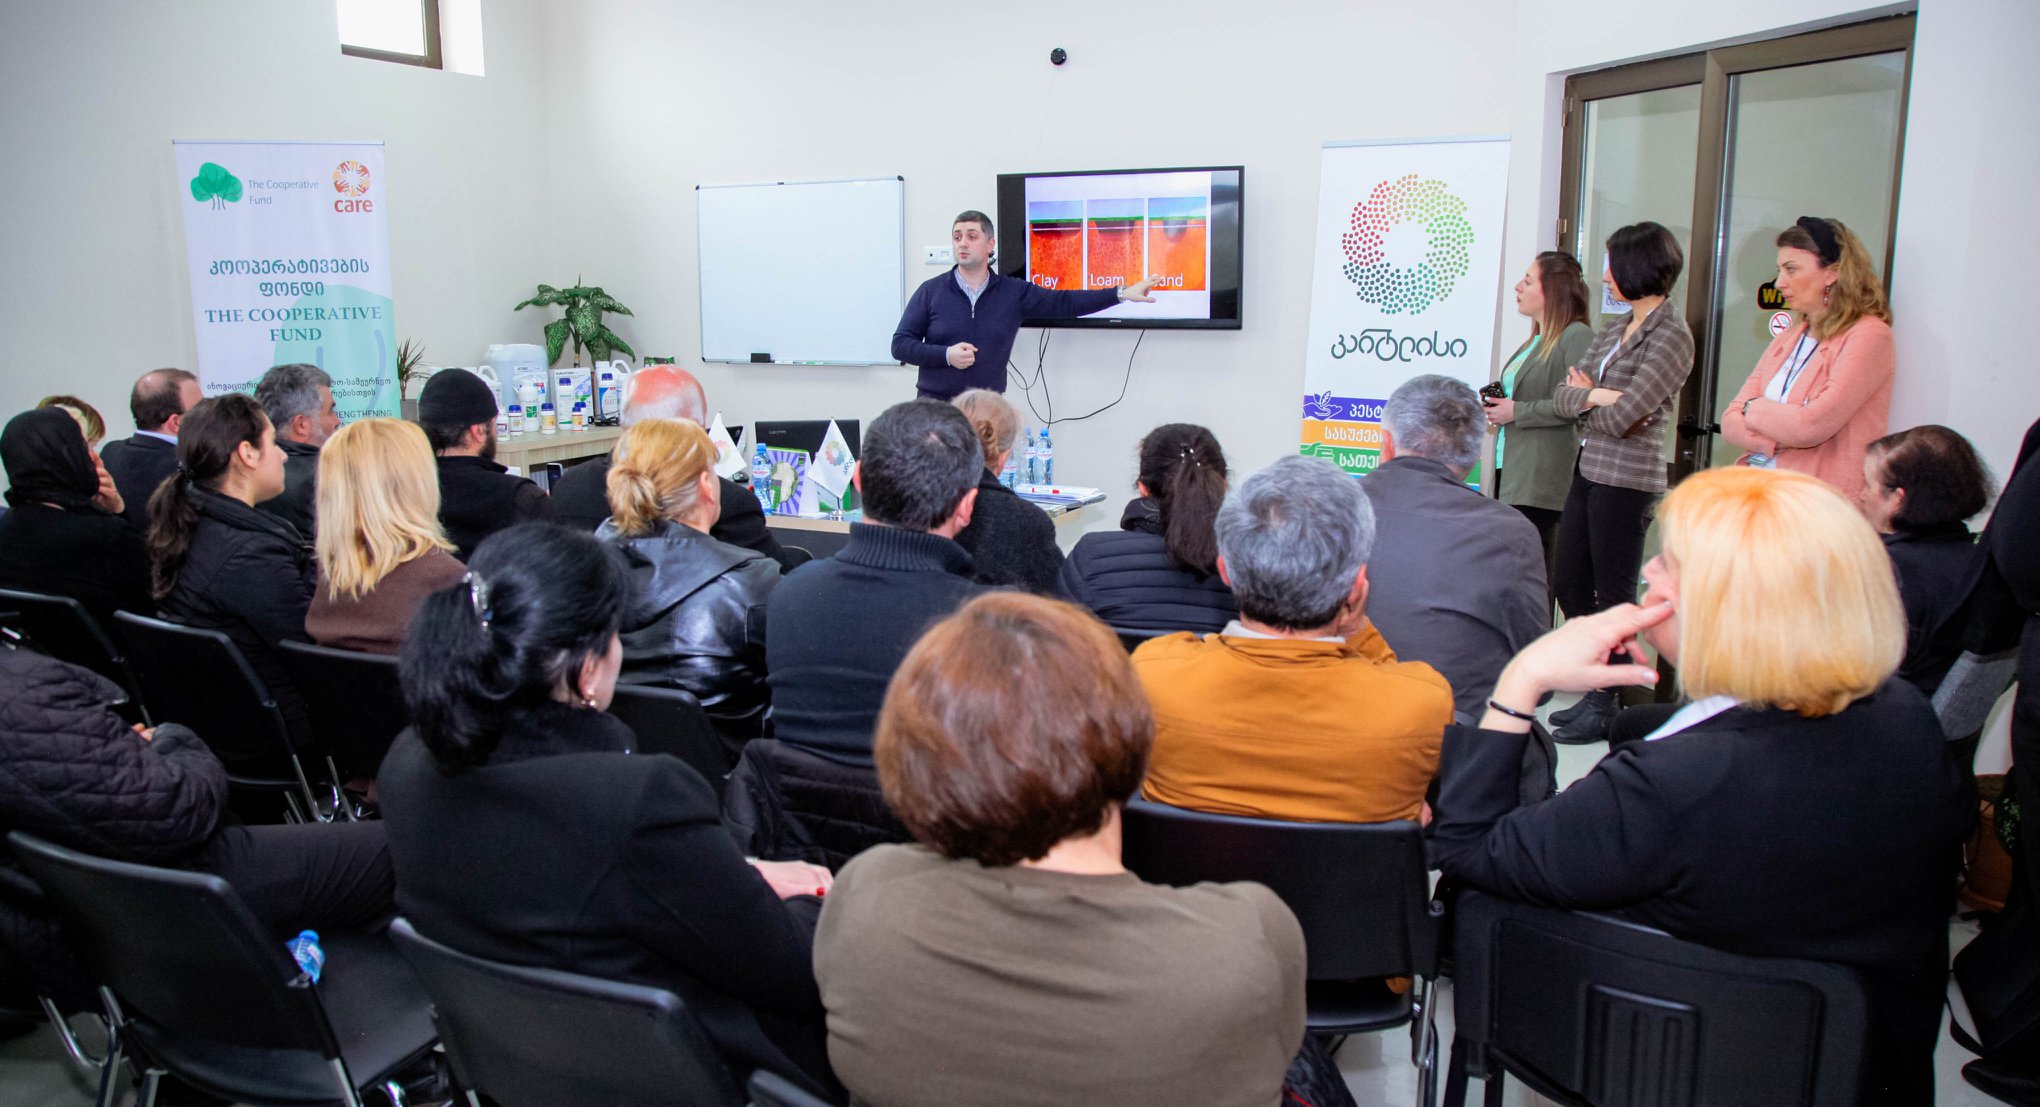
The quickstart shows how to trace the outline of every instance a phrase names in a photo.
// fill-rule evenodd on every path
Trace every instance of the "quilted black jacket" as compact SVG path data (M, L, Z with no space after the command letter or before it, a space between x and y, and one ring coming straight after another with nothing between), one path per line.
M1176 564L1167 553L1159 511L1150 498L1131 500L1123 514L1120 532L1090 532L1078 541L1060 570L1062 591L1115 628L1167 631L1218 632L1237 616L1237 603L1228 585L1216 574L1201 576Z
M120 699L118 687L96 673L25 650L0 649L0 833L19 830L89 854L148 864L170 864L200 848L215 832L225 810L228 786L224 767L192 730L170 723L156 728L152 742L135 733L108 705ZM62 994L76 983L65 968L69 963L41 891L17 865L11 853L0 849L0 975L12 966L45 992Z
M722 822L743 853L771 860L800 860L837 870L859 853L877 844L912 842L911 835L885 802L875 768L847 763L787 743L761 739L746 746L730 778L722 805Z

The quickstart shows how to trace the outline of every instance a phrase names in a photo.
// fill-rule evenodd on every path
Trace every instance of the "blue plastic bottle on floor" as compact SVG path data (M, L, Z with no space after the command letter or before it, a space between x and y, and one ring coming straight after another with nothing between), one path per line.
M305 975L309 977L313 983L317 983L322 973L325 957L316 932L311 930L305 930L287 944L289 951Z

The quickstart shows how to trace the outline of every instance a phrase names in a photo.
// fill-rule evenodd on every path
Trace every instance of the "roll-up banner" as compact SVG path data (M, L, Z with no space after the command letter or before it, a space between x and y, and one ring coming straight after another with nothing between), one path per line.
M177 191L183 213L201 382L206 396L248 390L270 366L289 363L313 363L331 375L336 405L344 418L398 414L383 144L373 143L176 141Z
M1461 379L1477 389L1490 379L1509 153L1505 136L1326 144L1322 157L1300 452L1328 459L1353 476L1365 475L1380 463L1382 404L1397 386L1415 376L1435 373Z

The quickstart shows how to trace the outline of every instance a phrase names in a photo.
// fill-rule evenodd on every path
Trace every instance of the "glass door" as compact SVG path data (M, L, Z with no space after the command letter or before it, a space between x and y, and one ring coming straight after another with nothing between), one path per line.
M1598 330L1610 314L1626 314L1627 306L1604 300L1599 278L1605 264L1605 240L1618 228L1648 219L1663 224L1686 246L1691 241L1694 180L1697 165L1701 86L1696 83L1583 101L1582 186L1575 234L1563 247L1580 260L1589 286L1589 325ZM1684 273L1669 298L1674 306L1683 303L1687 280Z

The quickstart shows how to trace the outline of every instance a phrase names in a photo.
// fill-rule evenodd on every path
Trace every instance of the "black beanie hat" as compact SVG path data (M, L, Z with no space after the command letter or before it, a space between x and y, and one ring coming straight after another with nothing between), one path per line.
M421 424L443 427L466 427L495 420L498 410L497 396L488 383L475 374L459 368L447 368L433 373L424 386L418 402L418 420Z

